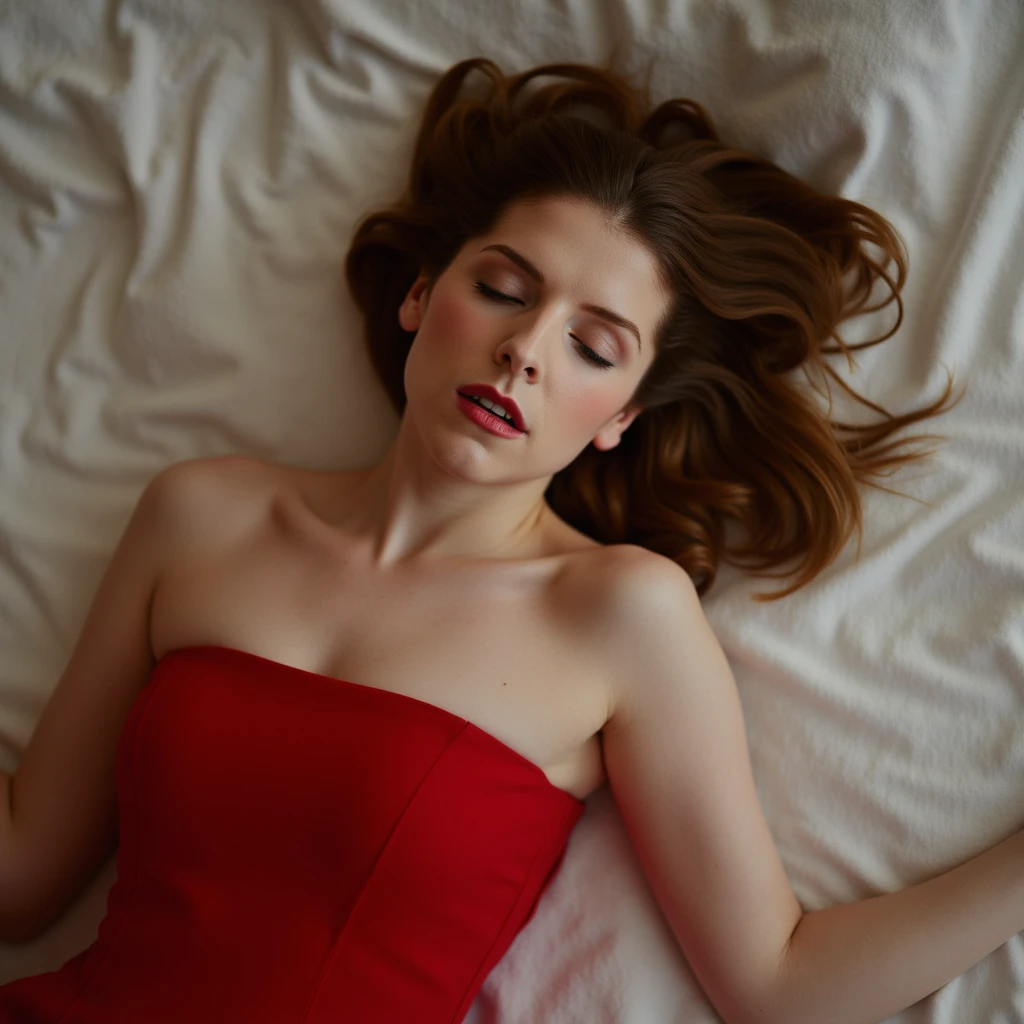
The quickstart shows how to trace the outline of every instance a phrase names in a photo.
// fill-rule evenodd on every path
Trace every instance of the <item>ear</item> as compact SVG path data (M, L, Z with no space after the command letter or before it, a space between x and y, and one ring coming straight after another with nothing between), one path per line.
M619 413L601 429L593 439L594 448L603 451L616 447L619 443L622 435L642 410L640 406L629 406Z
M410 288L398 311L399 324L406 331L412 332L417 331L421 323L429 294L429 278L425 272L421 272Z

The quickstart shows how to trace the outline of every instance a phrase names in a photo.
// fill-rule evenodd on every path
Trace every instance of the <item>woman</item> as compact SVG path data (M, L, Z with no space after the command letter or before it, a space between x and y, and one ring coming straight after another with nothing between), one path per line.
M168 467L146 487L96 594L76 647L9 788L0 864L2 925L12 939L34 935L53 919L119 840L118 875L97 942L60 970L0 987L0 1021L458 1021L552 879L588 793L608 781L664 913L704 988L726 1021L876 1021L923 997L1002 943L1024 924L1020 833L958 869L898 894L803 915L787 880L756 798L734 682L699 605L721 559L793 577L778 598L815 578L860 524L857 488L911 458L892 434L947 407L950 390L931 406L862 427L833 422L806 385L837 379L823 356L850 350L835 331L848 316L899 301L905 262L889 224L859 204L820 195L767 162L721 145L699 106L672 100L651 112L616 75L583 66L545 66L509 79L479 59L454 66L433 89L418 138L407 196L359 225L348 259L348 280L366 317L372 360L403 421L381 464L355 473L318 472L237 458L197 460ZM483 96L462 95L470 70L487 79ZM542 74L568 80L525 92ZM878 282L890 288L885 303L870 305Z

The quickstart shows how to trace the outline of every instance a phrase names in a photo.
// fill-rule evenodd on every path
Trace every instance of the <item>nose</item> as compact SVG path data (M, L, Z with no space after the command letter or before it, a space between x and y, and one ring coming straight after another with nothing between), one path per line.
M545 344L551 344L551 338L558 334L559 328L553 311L546 316L539 310L532 310L515 319L509 325L508 332L495 350L495 362L502 366L507 363L513 378L524 376L528 382L536 382L539 378Z

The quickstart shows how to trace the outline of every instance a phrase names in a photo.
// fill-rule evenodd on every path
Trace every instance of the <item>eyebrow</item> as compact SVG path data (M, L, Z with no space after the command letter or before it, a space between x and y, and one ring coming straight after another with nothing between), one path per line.
M538 268L521 254L509 246L501 244L493 244L484 247L481 252L492 250L500 253L516 264L541 285L545 282L544 276ZM633 322L605 307L592 304L582 304L581 308L596 315L633 333L637 340L638 346L642 352L642 344L639 330Z

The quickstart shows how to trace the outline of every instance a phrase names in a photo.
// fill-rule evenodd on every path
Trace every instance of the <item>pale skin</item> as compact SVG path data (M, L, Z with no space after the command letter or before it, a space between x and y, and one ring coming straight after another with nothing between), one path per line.
M238 457L193 460L168 467L145 488L103 576L72 654L0 805L0 926L8 940L25 940L49 925L117 845L114 752L128 709L160 656L182 646L214 643L315 672L408 693L469 719L538 764L552 783L582 798L607 781L664 915L707 994L726 1022L875 1022L902 1009L961 973L1024 926L1024 834L1019 833L951 872L899 893L804 915L792 891L756 796L736 684L688 577L673 562L631 545L601 546L562 522L542 499L551 476L586 446L612 449L640 412L626 403L654 355L654 329L668 301L648 250L593 206L550 199L512 206L486 236L467 243L435 283L418 277L397 315L416 336L405 370L408 404L397 435L381 464L355 472L314 471ZM519 439L498 438L471 422L454 403L454 390L471 382L490 383L519 402L529 432ZM586 357L583 345L613 365L603 369ZM639 336L595 307L632 322Z

